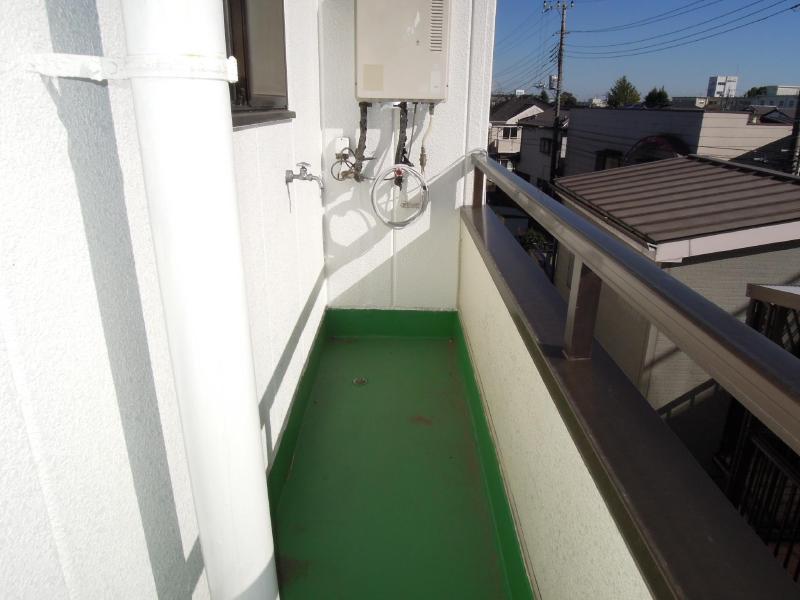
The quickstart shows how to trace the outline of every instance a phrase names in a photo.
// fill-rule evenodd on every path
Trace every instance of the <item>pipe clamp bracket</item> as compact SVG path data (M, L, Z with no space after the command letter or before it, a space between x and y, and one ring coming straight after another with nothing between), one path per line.
M233 83L239 79L236 59L232 57L185 55L133 55L125 57L116 57L96 56L56 53L27 55L23 61L25 71L32 72L51 77L79 78L97 81L142 78L175 78L220 80Z

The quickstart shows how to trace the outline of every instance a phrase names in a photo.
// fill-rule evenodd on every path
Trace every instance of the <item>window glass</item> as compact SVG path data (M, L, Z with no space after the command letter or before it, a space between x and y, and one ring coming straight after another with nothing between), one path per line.
M287 110L288 106L285 46L284 13L283 0L224 0L228 52L237 59L239 81L231 86L231 99L234 112L273 109Z

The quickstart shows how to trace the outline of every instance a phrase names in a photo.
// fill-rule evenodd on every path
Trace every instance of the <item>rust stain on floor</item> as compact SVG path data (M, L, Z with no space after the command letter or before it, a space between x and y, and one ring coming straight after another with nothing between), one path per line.
M422 415L414 415L409 419L411 423L416 425L431 426L433 423L432 419L429 418Z

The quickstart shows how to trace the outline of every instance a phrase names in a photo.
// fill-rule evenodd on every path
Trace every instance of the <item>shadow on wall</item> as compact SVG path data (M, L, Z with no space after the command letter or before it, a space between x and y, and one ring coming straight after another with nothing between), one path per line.
M152 370L123 189L123 175L119 160L108 89L105 84L62 78L56 87L50 79L44 80L68 136L68 150L75 177L102 323L131 472L157 594L160 599L190 599L204 568L199 541L195 542L187 559L184 555ZM45 0L54 52L94 55L103 55L99 23L95 0Z
M287 423L286 419L276 439L272 440L270 410L280 389L306 326L326 279L326 273L324 269L319 272L314 285L294 325L288 340L281 353L271 377L259 402L259 410L261 425L265 430L268 455L268 465L272 464L275 452ZM347 263L361 256L351 248L363 248L365 244L372 243L386 235L392 235L391 230L377 220L371 210L364 209L354 193L347 199L339 202L327 214L343 218L356 213L364 225L365 230L360 237L347 244L330 243L326 251L344 254L348 257ZM449 166L428 183L431 198L437 198L442 202L448 202L450 210L457 210L455 192L457 184L464 175L464 159L460 159ZM439 227L439 218L432 217L432 212L428 227L391 259L387 260L374 268L373 272L382 272L389 267L391 261L411 250L414 244L433 234L434 228ZM450 220L458 228L459 219L443 219L442 226ZM360 185L351 181L340 185Z
M383 243L392 243L392 258L372 267L369 272L360 274L358 282L339 294L339 299L349 297L349 292L371 278L385 278L401 260L401 255L435 235L445 235L445 228L459 228L459 220L452 218L452 213L458 210L457 186L465 175L465 159L461 157L446 167L435 176L427 181L430 201L427 210L405 230L415 235L411 240L406 233L403 238L402 252L396 251L397 233L380 222L373 211L370 199L371 182L358 183L349 180L330 186L332 195L338 191L338 196L333 202L326 202L325 218L328 229L325 251L328 278ZM365 169L368 175L378 174L384 168L376 166ZM360 225L356 238L349 235L356 229L353 225L355 217ZM340 221L349 223L346 231L336 225Z
M267 464L272 465L276 450L288 421L286 417L276 440L272 440L272 433L270 417L270 411L295 353L312 311L316 304L325 281L325 273L324 269L319 272L314 285L296 321L263 394L258 406L261 424L265 431L268 456Z

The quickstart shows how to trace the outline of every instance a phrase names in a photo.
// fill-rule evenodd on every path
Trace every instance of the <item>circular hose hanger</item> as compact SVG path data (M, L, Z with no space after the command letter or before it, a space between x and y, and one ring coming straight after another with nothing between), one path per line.
M387 226L393 229L402 229L420 217L425 211L429 202L428 193L428 186L422 174L408 165L404 164L395 164L382 172L376 177L371 188L370 196L373 209L377 217ZM414 213L406 219L395 221L386 218L379 209L377 201L376 193L379 183L406 177L404 176L408 175L417 180L420 186L420 201L418 206Z

